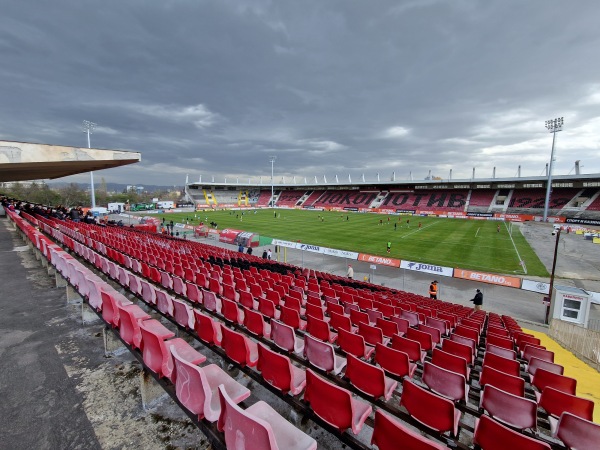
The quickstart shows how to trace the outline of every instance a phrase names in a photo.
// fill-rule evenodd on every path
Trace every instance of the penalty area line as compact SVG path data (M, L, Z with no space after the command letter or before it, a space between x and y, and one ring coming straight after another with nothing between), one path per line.
M478 235L479 230L480 232L480 226L477 230L476 234L475 235L476 238Z
M512 232L511 234L510 232L507 224L505 220L504 224L506 229L508 233L518 258L519 264L522 268L525 275L527 275L527 271L526 266L522 265L522 260L518 250L512 236Z
M414 231L406 234L399 239L403 239L415 233L430 227L440 222L434 222L421 228L416 228L418 229Z

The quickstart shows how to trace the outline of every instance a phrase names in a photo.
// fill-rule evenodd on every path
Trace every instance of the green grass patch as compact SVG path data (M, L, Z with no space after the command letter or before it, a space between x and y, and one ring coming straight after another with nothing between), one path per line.
M525 274L519 260L525 260L528 275L549 276L546 269L520 232L518 225L512 226L512 240L507 223L482 220L451 219L428 217L349 213L306 210L281 210L263 209L256 212L246 211L242 217L241 211L199 211L194 220L194 213L168 213L157 217L184 223L188 219L194 226L201 222L217 222L219 229L230 228L253 232L262 236L306 243L327 247L452 267L508 274ZM388 241L392 243L391 252L386 251ZM500 233L496 230L500 223Z

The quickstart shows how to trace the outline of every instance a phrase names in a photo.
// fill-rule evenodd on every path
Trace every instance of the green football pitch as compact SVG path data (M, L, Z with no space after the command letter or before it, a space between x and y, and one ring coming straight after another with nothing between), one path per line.
M221 211L203 211L183 213L167 213L156 216L164 220L196 225L200 222L217 222L219 230L230 228L252 232L262 237L275 238L327 247L438 265L506 274L548 276L547 270L521 234L518 226L503 222L411 216L332 212L311 210L263 209L255 211ZM392 243L390 253L386 253L388 241Z

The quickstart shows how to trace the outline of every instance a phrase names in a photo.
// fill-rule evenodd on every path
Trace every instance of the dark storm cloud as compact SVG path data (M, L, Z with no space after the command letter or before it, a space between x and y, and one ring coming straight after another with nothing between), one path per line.
M158 184L181 184L189 172L191 179L244 180L270 177L269 155L277 155L276 174L301 181L326 175L328 180L379 176L387 180L394 171L397 179L422 178L429 173L445 177L452 167L454 178L469 177L474 166L479 176L490 176L495 166L498 176L514 176L520 163L526 175L540 175L549 157L551 137L543 127L545 120L564 115L566 125L558 140L556 173L568 173L576 159L581 159L585 172L599 172L600 88L598 57L600 5L591 0L571 5L532 1L479 2L474 0L353 2L349 1L202 1L196 0L75 2L64 0L16 2L1 0L0 39L1 139L83 146L87 143L79 125L84 118L99 124L92 138L92 146L142 151L142 164L101 172L107 181Z

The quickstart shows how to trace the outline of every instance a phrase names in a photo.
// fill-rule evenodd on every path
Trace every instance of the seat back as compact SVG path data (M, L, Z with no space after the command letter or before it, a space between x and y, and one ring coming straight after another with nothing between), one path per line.
M493 354L504 357L505 358L515 360L517 359L516 352L513 350L508 349L504 348L491 344L488 343L486 346L486 354Z
M564 367L560 365L539 359L535 357L531 357L529 363L527 367L527 371L530 375L535 376L536 371L541 368L550 372L558 374L563 375L564 371Z
M233 402L227 393L224 386L222 385L218 387L218 392L221 408L221 414L218 420L218 430L225 432L225 440L227 448L236 449L253 448L269 450L277 450L279 448L276 442L274 433L272 428L268 422L246 412Z
M406 338L419 342L423 351L430 351L433 347L433 341L431 336L429 333L412 328L409 328L406 334Z
M161 377L167 375L166 370L167 361L169 357L168 351L162 338L157 335L149 326L152 321L159 322L154 319L150 319L150 320L138 322L140 327L142 338L142 353L144 364L151 370L156 373Z
M305 306L306 312L306 316L310 315L320 320L324 320L325 316L324 315L324 311L319 302L319 305L314 305L309 302Z
M253 309L254 307L254 299L253 295L249 292L245 291L240 291L239 294L239 303L243 306L249 309Z
M538 405L543 408L547 413L555 417L560 417L563 412L568 412L584 419L592 421L593 419L594 402L590 400L566 393L550 387L546 387L543 391Z
M455 402L462 401L467 402L467 393L468 395L466 380L464 376L455 372L450 371L425 361L423 370L422 381L434 392Z
M410 329L410 324L408 320L400 317L399 317L394 316L389 319L394 322L398 325L398 329L399 333L406 334L408 330L409 327Z
M350 314L350 319L352 323L358 327L359 323L364 323L368 325L370 323L368 314L357 309L350 309L349 316Z
M421 361L422 355L421 350L421 346L419 342L397 335L392 337L392 348L403 352L407 354L411 362Z
M490 414L490 416L510 426L523 430L529 428L535 431L537 427L537 402L527 399L523 397L511 394L488 383L484 388L481 399L481 407Z
M364 337L366 343L373 345L383 342L383 333L381 329L377 327L369 325L361 321L358 325L359 328L357 333Z
M337 343L341 350L350 355L353 355L357 357L364 357L365 353L365 342L364 338L360 335L352 333L344 329L339 329L338 334Z
M221 313L226 321L232 322L236 324L240 323L240 313L238 308L238 304L234 301L227 298L221 298Z
M576 395L577 380L573 378L568 377L539 368L533 377L532 384L540 393L547 387L551 387L563 392L573 395Z
M297 329L301 328L301 321L299 312L296 310L282 305L281 309L280 320L287 325L291 326L292 328Z
M393 348L387 347L379 343L376 345L375 356L375 362L381 366L386 371L399 377L411 376L411 368L408 354Z
M382 330L384 336L390 337L399 333L399 328L397 323L393 321L381 318L377 318L375 322L377 327Z
M443 319L431 317L427 317L425 323L429 326L435 328L439 331L441 335L448 335L450 331L450 326L448 321Z
M358 389L368 395L372 396L376 399L384 396L386 388L385 381L385 375L382 369L361 360L350 354L347 357L347 362L344 377L349 379L352 384Z
M448 432L452 432L456 436L458 423L455 423L455 408L452 402L420 387L407 379L404 379L400 404L405 407L410 415L416 420L432 429L441 433ZM430 413L435 410L435 414Z
M349 332L353 329L352 328L351 321L349 317L342 314L343 313L338 313L331 311L329 313L330 320L329 324L332 328L338 332L341 328Z
M419 318L417 313L406 311L403 310L400 315L400 317L408 321L410 327L414 327L418 325L419 323Z
M245 308L244 311L244 317L243 322L248 331L253 334L260 337L264 336L270 333L267 333L267 325L262 314L256 311Z
M128 308L118 302L117 307L119 310L119 335L123 340L134 348L139 348L141 344L141 331L138 323L138 319L130 307ZM136 306L140 312L144 312L140 308Z
M433 350L432 355L431 362L436 365L445 369L462 375L466 378L468 378L469 372L467 366L467 361L463 358L446 352L437 348Z
M257 368L261 373L263 378L270 384L284 393L289 392L291 388L292 378L290 365L292 365L288 357L274 352L266 347L262 344L258 342L258 361Z
M514 346L512 339L499 336L492 334L488 334L486 341L486 344L494 345L508 350L513 350Z
M222 341L221 326L211 318L198 310L193 310L195 322L194 329L201 340L207 344L220 346Z
M480 374L479 383L482 388L489 384L517 396L524 397L525 389L525 382L523 378L511 375L488 366L484 366Z
M193 329L194 327L194 319L192 309L187 303L177 299L172 299L173 311L173 315L177 323L183 327Z
M450 340L456 342L460 343L467 346L471 348L472 352L475 357L477 353L477 342L474 340L470 338L464 336L458 335L454 333L450 335Z
M328 323L323 320L309 314L307 314L307 325L306 330L309 334L318 339L323 341L330 342L331 340L331 335Z
M403 448L414 450L445 450L447 447L432 441L416 433L405 427L398 421L385 414L378 409L375 413L375 421L371 444L375 444L379 450L397 450L400 442Z
M203 298L201 290L200 290L196 284L192 283L186 283L186 295L187 297L191 302L200 304L203 302Z
M295 341L296 341L294 329L290 326L276 320L271 320L271 336L275 344L280 348L285 350L289 352L293 352L295 348Z
M581 418L568 412L564 412L561 416L558 424L557 437L570 449L580 449L585 450L596 449L600 441L600 424Z
M334 370L335 358L334 349L332 345L326 342L317 339L308 334L305 334L305 342L304 353L311 364L327 372Z
M517 360L513 360L505 358L501 356L491 353L487 353L484 355L483 366L487 366L511 375L516 376L520 376L520 364Z
M266 316L270 318L275 318L276 316L276 310L274 302L265 298L260 298L258 299L259 305L259 312Z
M177 375L175 382L176 396L183 405L192 412L202 418L205 416L205 408L210 408L212 394L205 376L199 366L192 364L181 357L173 346L170 350L174 363L175 371Z
M551 448L548 444L521 434L503 425L486 415L482 415L476 423L473 439L474 444L478 446L483 450L504 450L508 449L531 450L550 450Z
M537 358L549 362L554 363L554 352L547 350L528 344L526 344L523 351L523 358L529 362L532 357L536 357Z
M431 336L432 342L432 346L436 346L436 345L441 343L441 333L439 329L434 327L428 326L430 325L419 324L418 329L420 331L427 333Z
M351 427L353 418L352 415L351 394L346 390L328 382L315 374L311 369L306 370L306 387L304 395L304 400L309 402L312 410L322 419L342 432Z
M476 329L465 325L460 324L455 327L454 334L456 334L474 340L476 344L478 344L480 335L479 330Z
M472 365L474 361L473 356L472 350L469 346L453 341L449 339L444 339L442 346L442 350L453 355L462 357L466 360L468 365Z

